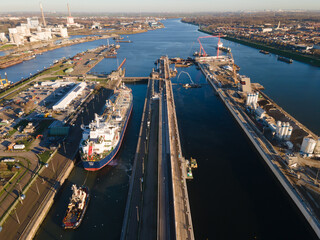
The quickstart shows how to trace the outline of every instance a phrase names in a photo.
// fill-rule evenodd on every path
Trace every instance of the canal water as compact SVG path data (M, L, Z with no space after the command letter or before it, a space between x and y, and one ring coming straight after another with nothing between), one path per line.
M183 89L180 84L189 82L187 74L181 74L179 79L172 79L183 152L186 158L195 157L199 166L194 172L194 179L188 183L192 217L196 239L316 239L315 235L297 209L253 147L240 128L198 70L193 67L182 70L189 73L194 82L204 84L200 89ZM146 84L128 85L133 89L134 101L134 110L121 151L111 165L96 173L86 173L79 165L74 169L37 234L36 239L119 239L127 194L129 178L135 151L146 89ZM259 82L266 88L265 92L287 111L316 133L320 135L320 102L317 94L320 89L320 69L300 62L289 64L277 61L275 55L264 56L257 50L249 47L223 40L225 46L231 47L236 62L241 68L240 72L250 77L252 82ZM162 55L185 58L192 55L194 51L198 50L197 37L206 35L197 31L197 27L182 23L178 20L166 20L164 29L124 37L133 43L122 43L117 59L105 59L94 68L91 72L111 72L126 58L126 76L148 76L155 66L154 61ZM51 51L25 63L0 71L0 73L6 71L10 80L16 81L52 64L53 60L63 57L67 57L102 44L106 44L106 40L98 40ZM82 224L76 231L63 231L60 225L71 193L70 188L72 183L81 184L85 183L91 189L92 199ZM216 53L217 39L203 39L203 44L207 52L212 55Z

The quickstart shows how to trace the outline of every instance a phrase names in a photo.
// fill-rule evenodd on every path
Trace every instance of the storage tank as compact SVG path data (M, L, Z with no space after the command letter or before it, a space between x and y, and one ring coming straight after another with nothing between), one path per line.
M246 105L250 105L250 92L247 96Z
M284 122L283 121L281 125L280 136L279 135L280 139L282 139L284 135L286 126L286 123Z
M251 105L254 101L254 93L249 94L251 95L250 102Z
M249 106L252 102L252 98L253 96L250 92L248 95L248 104Z
M309 137L305 137L303 140L300 151L305 153L308 154L312 154L315 148L317 142L313 139Z
M290 126L289 122L286 122L285 124L285 128L283 137L285 140L288 133L289 127Z
M281 125L281 121L277 121L276 130L276 136L279 137L280 135Z
M259 95L257 91L254 95L254 97L253 102L256 103L258 102L258 95Z
M315 156L316 155L320 155L320 138L318 138L314 151Z
M292 136L293 127L291 126L289 126L287 135L285 136L285 140L290 140L291 134Z

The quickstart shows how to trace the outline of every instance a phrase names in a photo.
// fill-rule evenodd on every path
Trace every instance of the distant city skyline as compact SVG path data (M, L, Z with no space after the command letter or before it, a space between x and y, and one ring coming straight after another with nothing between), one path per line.
M200 0L196 1L192 0L164 0L160 1L156 0L119 0L115 1L95 0L86 1L82 0L54 0L45 0L41 1L45 12L60 12L67 11L66 3L70 4L72 12L207 12L238 11L271 10L300 10L320 10L320 0L275 0L263 1L263 2L255 0L230 0L226 1L216 0ZM38 11L40 0L13 0L11 1L2 1L0 12L31 11Z

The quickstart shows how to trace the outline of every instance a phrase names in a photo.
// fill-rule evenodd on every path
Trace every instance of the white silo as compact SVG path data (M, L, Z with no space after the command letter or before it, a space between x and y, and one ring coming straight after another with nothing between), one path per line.
M293 127L291 126L289 126L288 131L285 137L285 140L290 140L291 135L293 130Z
M254 94L250 93L250 100L249 102L250 106L253 101L253 95Z
M289 122L286 122L285 124L285 128L283 137L285 140L288 133L289 127L290 126Z
M276 130L276 136L279 137L280 137L281 125L281 121L277 121Z
M257 103L258 101L258 97L259 95L257 91L254 95L254 103Z
M314 151L315 156L316 155L320 155L320 138L318 138Z
M246 105L250 105L250 98L251 94L249 93L248 92L246 103Z
M284 122L283 121L281 125L280 136L279 135L280 139L282 139L284 135L286 126L286 123Z
M252 98L251 103L254 104L255 102L255 93L252 93Z
M312 154L314 150L316 145L316 141L314 139L307 137L306 136L303 140L300 151L305 153L308 154Z

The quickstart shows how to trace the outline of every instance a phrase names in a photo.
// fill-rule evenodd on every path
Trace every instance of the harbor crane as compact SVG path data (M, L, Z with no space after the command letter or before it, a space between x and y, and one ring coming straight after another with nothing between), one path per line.
M234 62L234 60L233 56L231 52L229 52L230 56L232 60L233 77L235 85L237 85L239 81L238 80L236 69Z
M199 56L207 56L207 54L204 49L200 40L201 39L208 38L212 38L217 37L219 38L217 50L217 57L219 57L219 48L220 38L220 34L218 35L213 35L198 37L198 39L197 39L200 45L199 54L198 52Z

